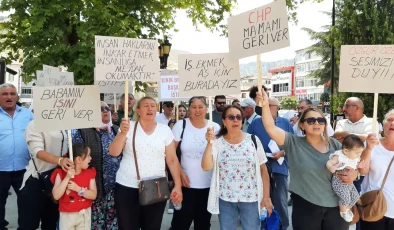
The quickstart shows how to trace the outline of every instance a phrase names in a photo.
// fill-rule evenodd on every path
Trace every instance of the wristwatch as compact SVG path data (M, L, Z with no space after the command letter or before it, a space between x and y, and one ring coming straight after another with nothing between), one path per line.
M85 189L86 188L81 187L81 189L78 193L79 196L84 197Z

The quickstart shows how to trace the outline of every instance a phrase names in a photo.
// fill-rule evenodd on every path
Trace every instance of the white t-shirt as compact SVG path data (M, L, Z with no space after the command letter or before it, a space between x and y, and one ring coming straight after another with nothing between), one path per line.
M293 127L294 133L298 136L305 136L301 130L300 128L299 130L299 122L297 122ZM329 137L333 136L334 135L334 131L329 121L326 118L327 122L327 133Z
M149 135L146 134L139 123L138 124L136 132L135 145L140 176L142 180L162 177L166 177L165 166L165 147L172 143L174 137L170 128L166 125L158 123L153 133ZM132 145L133 139L134 126L135 122L131 121L130 124L130 129L128 133L125 147L123 151L123 156L116 178L116 182L124 186L134 188L138 188L138 183L134 160L133 149Z
M347 119L345 119L338 121L336 127L335 132L344 131L355 134L367 134L372 133L372 125L373 119L371 118L369 118L364 115L359 121L355 122L354 123Z
M181 164L182 170L186 173L189 178L191 188L209 188L212 176L212 171L207 172L202 170L201 163L202 159L207 143L205 136L209 123L203 128L195 128L187 117L186 121L186 125L181 145ZM173 128L172 131L174 135L174 140L179 142L182 131L183 121L181 120L176 123ZM220 127L218 124L213 122L214 130L215 134L219 131Z
M390 151L386 149L380 144L375 146L371 153L370 171L365 177L361 186L361 195L367 192L380 189L386 172L388 167L391 160L394 156L394 151ZM389 218L394 218L394 162L390 170L385 184L383 189L383 193L385 197L387 204L387 211L385 216Z
M329 160L330 159L334 156L338 156L338 162L335 166L337 167L337 170L342 170L347 167L350 167L354 169L357 169L357 166L360 161L360 158L351 159L346 156L343 152L342 150L337 150L337 151L329 156Z
M167 119L165 115L163 114L165 113L160 113L162 114L158 114L155 118L155 121L159 123L164 124L168 126L168 124L171 119L172 118L168 119Z

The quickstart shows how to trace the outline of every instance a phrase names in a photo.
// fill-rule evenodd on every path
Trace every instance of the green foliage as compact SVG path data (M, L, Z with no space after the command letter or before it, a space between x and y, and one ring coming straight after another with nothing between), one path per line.
M320 98L321 103L322 102L326 102L330 101L330 95L327 93L323 93Z
M282 99L281 103L281 107L286 110L296 109L295 108L297 107L298 103L298 99L295 97L286 97Z
M335 48L335 61L336 77L339 69L340 57L340 49L341 45L350 44L358 45L379 44L394 44L394 1L388 0L355 0L351 1L345 0L336 0L336 23L335 27L327 26L325 32L317 32L307 29L303 29L308 32L312 39L316 39L316 43L312 48L323 57L323 70L313 73L321 82L326 82L330 79L331 73L331 45L334 44ZM363 93L351 93L341 92L333 95L333 101L331 104L331 108L334 112L338 105L343 105L347 97L355 96L363 100L365 109L364 113L368 116L372 116L373 110L373 94ZM394 96L387 94L379 94L378 117L381 121L383 117L389 109L394 108ZM337 91L338 86L336 78L335 91Z

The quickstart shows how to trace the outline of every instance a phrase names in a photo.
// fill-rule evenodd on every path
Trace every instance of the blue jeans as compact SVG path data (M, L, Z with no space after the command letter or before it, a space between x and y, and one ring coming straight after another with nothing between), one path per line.
M236 230L238 222L238 215L241 219L242 229L245 230L256 230L260 229L260 220L259 216L258 207L259 206L258 202L229 202L219 199L219 212L220 212L219 216L220 230Z
M271 195L272 202L275 209L278 213L282 222L282 230L286 230L289 226L289 222L288 205L287 206L288 200L288 176L283 174L273 173L273 178L275 182L276 186L273 191Z
M360 193L361 189L361 185L364 179L364 176L360 176L360 179L353 182L353 183L355 186L358 192ZM360 221L358 222L357 222L356 226L356 230L360 230L361 229L360 225Z

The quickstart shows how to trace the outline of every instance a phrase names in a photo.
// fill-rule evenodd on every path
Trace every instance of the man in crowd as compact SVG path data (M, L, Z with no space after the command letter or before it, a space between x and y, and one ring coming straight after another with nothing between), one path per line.
M257 118L261 118L261 116L257 115L255 112L255 110L256 104L254 100L250 98L246 98L240 103L241 109L242 107L244 117L245 117L242 130L243 132L247 132L249 126L253 121L253 120Z
M163 113L160 114L156 116L155 120L157 121L155 122L161 123L166 125L170 125L169 124L170 121L174 123L175 123L174 115L173 113L174 107L174 103L170 101L166 101L162 103Z
M240 101L238 99L234 99L232 103L233 106L240 106Z
M125 94L123 94L121 98L119 107L120 107L118 111L117 110L118 115L118 119L116 122L112 122L115 124L119 126L122 120L125 116L125 110L124 112L125 104ZM128 116L131 120L132 119L134 115L134 111L133 108L135 103L134 96L131 94L129 94L128 99L128 104L125 106L128 106Z
M360 137L362 141L365 141L369 133L372 133L372 127L373 119L369 118L364 115L364 106L363 102L360 98L354 97L349 97L345 102L343 107L343 111L347 119L343 119L338 121L336 126L335 133L333 137L340 142L342 142L344 138L350 134L354 134ZM358 192L360 192L362 182L365 176L361 176L359 180L354 181L354 184ZM357 223L357 230L361 229L360 228L359 223ZM376 128L379 128L378 123Z
M249 127L248 129L248 133L256 135L262 142L265 151L268 157L268 165L271 167L273 179L275 182L275 186L271 195L273 205L278 212L280 217L282 221L282 230L286 230L289 226L289 217L287 205L288 189L288 163L287 158L284 151L279 149L272 139L270 137L266 131L261 119L255 119ZM293 133L293 128L290 122L285 118L279 117L278 113L280 106L278 99L270 97L269 100L269 105L271 114L275 122L275 125L280 128L289 133ZM277 148L276 153L271 150L275 144ZM281 159L281 157L285 157Z
M18 98L15 86L11 84L7 83L0 85L0 164L0 230L6 230L8 223L5 219L5 207L10 187L12 186L18 197L19 195L19 190L21 186L25 169L29 161L30 157L25 138L24 137L25 130L28 124L33 118L33 114L27 109L16 105Z
M226 107L226 97L223 95L217 95L216 97L215 95L214 103L216 108L212 112L212 118L213 122L214 122L220 125L222 124L222 117L221 117L223 112ZM206 119L209 119L209 112L206 116Z
M345 119L345 115L343 111L343 105L342 107L341 105L337 107L337 110L338 112L335 116L334 114L333 124L335 130L336 126L336 125L339 120L341 120Z

